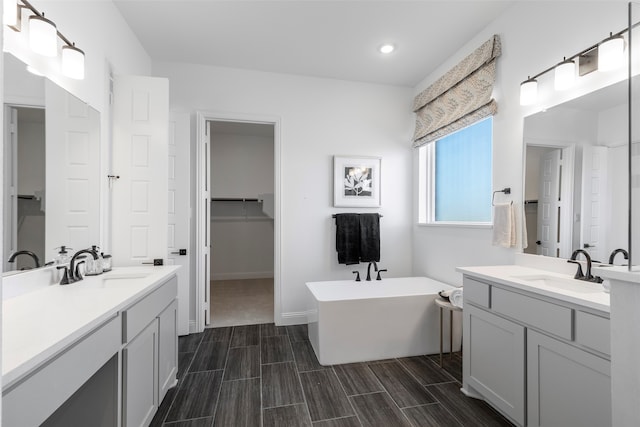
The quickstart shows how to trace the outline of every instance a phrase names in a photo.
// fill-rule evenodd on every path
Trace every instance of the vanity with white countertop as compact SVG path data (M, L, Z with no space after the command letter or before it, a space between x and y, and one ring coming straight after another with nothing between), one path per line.
M24 292L9 292L3 301L2 358L3 401L2 426L60 426L64 425L127 426L148 425L167 390L175 384L177 371L177 291L176 266L157 267L124 267L68 285L48 284L29 288Z
M464 267L456 269L463 274L464 298L463 325L463 392L471 396L484 399L519 426L611 426L611 380L609 310L609 294L604 292L602 284L574 280L571 275L519 265Z

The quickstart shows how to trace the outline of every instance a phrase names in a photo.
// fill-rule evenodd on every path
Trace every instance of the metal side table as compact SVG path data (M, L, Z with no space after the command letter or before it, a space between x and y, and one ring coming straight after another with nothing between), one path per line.
M462 308L453 305L448 301L440 298L436 298L435 301L438 306L439 306L440 314L440 367L443 367L443 330L444 326L443 321L443 314L444 310L449 310L449 318L450 326L449 330L450 340L450 350L449 352L451 360L453 357L453 311L462 311Z

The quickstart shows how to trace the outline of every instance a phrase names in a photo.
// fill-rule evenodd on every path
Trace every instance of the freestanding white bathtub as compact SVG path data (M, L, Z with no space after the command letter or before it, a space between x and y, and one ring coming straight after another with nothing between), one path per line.
M385 278L380 281L331 281L305 283L309 291L308 328L309 339L321 365L329 365L440 353L439 309L434 301L440 290L453 289L450 285L425 277L408 277L404 278ZM461 335L461 319L458 312L454 318L454 349L459 347ZM445 351L448 351L449 315L444 317Z

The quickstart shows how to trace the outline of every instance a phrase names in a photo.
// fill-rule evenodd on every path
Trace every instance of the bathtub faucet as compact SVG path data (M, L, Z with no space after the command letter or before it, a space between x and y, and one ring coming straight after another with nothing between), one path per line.
M373 264L376 272L378 271L377 263L374 261L370 261L367 268L367 274L366 281L371 281L371 277L370 272L371 264Z

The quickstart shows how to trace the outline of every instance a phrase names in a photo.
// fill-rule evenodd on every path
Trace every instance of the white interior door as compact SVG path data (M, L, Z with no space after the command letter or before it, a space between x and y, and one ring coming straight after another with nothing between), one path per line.
M210 123L201 116L198 117L198 127L199 131L197 153L197 183L198 193L196 206L198 211L197 231L196 236L197 240L196 244L197 248L196 269L197 282L196 289L196 319L197 329L200 331L210 324L210 227L210 208L211 204L210 177Z
M557 257L559 234L558 226L559 208L560 169L561 159L561 149L556 149L543 155L541 165L539 190L538 215L538 240L540 243L538 246L538 254L549 256Z
M116 76L114 80L113 124L113 174L119 176L112 187L113 196L112 213L112 245L114 266L125 266L151 262L155 259L167 259L168 190L168 139L169 117L169 88L167 79L138 76Z
M178 335L184 335L189 334L190 276L190 210L191 203L190 198L190 118L188 113L171 113L169 122L168 165L168 264L184 266L177 271L178 285Z
M608 148L601 146L593 147L584 147L583 158L583 184L581 242L583 248L588 251L593 259L606 262L607 252L606 254L607 242L606 223L608 206L607 193L608 186Z
M4 113L5 132L4 133L4 162L3 166L4 192L4 246L3 271L9 271L14 269L7 261L9 256L17 250L17 148L18 128L17 124L18 118L18 109L6 105Z
M98 113L86 104L48 80L45 81L46 116L45 114L46 151L45 237L45 260L52 260L57 252L55 248L64 245L77 250L99 244L100 227L99 216L100 191L99 178L100 162L100 137L99 128L94 125L99 120Z

